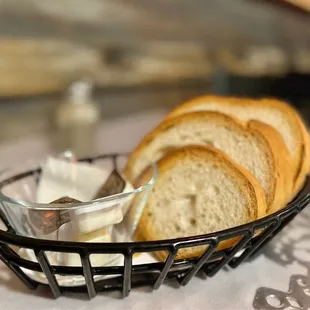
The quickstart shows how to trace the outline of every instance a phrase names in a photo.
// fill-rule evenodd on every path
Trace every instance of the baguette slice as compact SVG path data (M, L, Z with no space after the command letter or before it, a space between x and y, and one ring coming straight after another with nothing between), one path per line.
M302 133L304 143L303 144L303 148L301 162L294 184L294 194L296 195L302 188L305 182L305 180L310 170L310 137L308 131L302 118L298 118L298 122L299 122Z
M273 99L268 99L254 100L229 97L209 96L202 96L184 103L172 111L167 117L168 118L196 111L217 111L231 115L243 121L247 121L252 119L260 121L274 127L281 135L285 143L292 160L292 171L294 180L292 197L300 190L310 169L309 136L303 120L294 108L284 102ZM283 149L283 153L287 153Z
M284 142L279 132L272 127L259 121L252 120L247 123L248 127L260 132L268 142L271 147L274 157L276 164L278 176L275 197L279 197L278 204L274 203L268 213L273 213L277 211L283 207L292 199L293 186L293 176L292 161L288 151Z
M156 129L145 137L134 152L130 156L126 167L125 172L132 181L136 179L143 170L148 166L151 161L156 161L163 157L170 150L193 144L198 145L211 145L227 154L231 159L245 168L256 177L265 192L268 209L267 211L276 210L282 207L285 203L283 182L280 180L283 174L279 173L276 159L268 140L263 134L255 128L248 126L233 118L224 114L216 112L195 112L169 119L160 124Z
M149 241L193 236L218 231L253 221L264 215L266 207L265 196L263 191L256 179L247 171L229 159L224 153L211 147L193 146L188 146L170 152L158 162L159 176L153 187L139 223L136 235L143 240ZM207 246L200 246L180 249L177 254L177 260L201 255ZM220 243L219 250L233 245L240 238L236 237ZM149 171L145 171L139 179L142 185L149 177ZM162 261L165 257L163 252L155 253Z

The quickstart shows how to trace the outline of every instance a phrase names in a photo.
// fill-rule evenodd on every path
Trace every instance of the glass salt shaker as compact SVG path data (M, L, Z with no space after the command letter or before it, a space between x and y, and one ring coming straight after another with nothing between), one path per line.
M100 113L97 105L92 99L92 86L91 81L81 80L73 83L69 88L68 93L64 100L57 108L55 115L55 125L57 134L56 143L57 152L60 153L69 148L78 157L82 157L91 154L94 150L94 145L95 131L100 117Z

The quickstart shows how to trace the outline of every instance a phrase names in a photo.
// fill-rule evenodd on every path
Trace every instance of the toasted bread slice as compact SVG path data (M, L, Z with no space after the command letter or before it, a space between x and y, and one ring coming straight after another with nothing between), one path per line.
M264 192L255 178L246 170L233 162L222 152L212 147L188 146L173 151L158 161L159 176L153 187L138 225L137 236L143 240L159 240L192 236L209 233L252 222L265 214L266 205ZM207 246L200 246L180 249L177 254L177 260L201 255ZM236 242L239 238L233 238L220 243L219 249L227 248ZM138 178L142 185L149 178L148 169ZM160 259L164 259L163 252L156 253Z
M275 128L283 138L292 160L292 169L294 179L293 192L292 196L299 191L305 181L305 177L308 173L310 168L309 137L307 130L303 121L295 109L288 104L279 100L271 99L252 100L229 97L211 96L202 96L184 103L172 111L166 118L169 118L196 111L218 111L235 117L243 121L247 121L252 119L261 121Z
M264 190L268 207L268 211L280 208L285 203L283 194L284 188L280 186L284 183L278 179L284 175L279 173L277 163L274 152L265 136L253 126L248 126L231 117L221 113L208 111L210 112L198 112L181 115L177 117L169 119L160 124L156 129L145 137L134 152L130 155L125 171L126 175L132 180L136 179L148 165L152 161L157 161L171 150L188 145L211 145L227 154L231 159L246 169L256 177Z

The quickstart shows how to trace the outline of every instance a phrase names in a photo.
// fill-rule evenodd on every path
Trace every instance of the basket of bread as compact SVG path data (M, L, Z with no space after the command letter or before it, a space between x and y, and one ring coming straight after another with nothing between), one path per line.
M115 154L64 162L60 159L50 159L43 166L0 177L1 217L8 230L0 230L0 258L30 288L35 288L39 285L49 285L55 297L67 292L86 292L91 297L104 290L121 290L124 296L128 295L132 287L150 285L157 290L166 279L175 279L184 286L200 270L211 278L224 266L236 267L242 262L258 253L262 246L285 227L310 201L310 184L308 173L310 168L309 137L305 123L295 109L287 103L274 99L257 99L222 97L208 95L191 100L179 106L168 114L156 128L146 135L132 153L127 156ZM112 174L108 175L106 166L103 170L98 170L102 160L110 161ZM124 160L121 168L117 163L121 156ZM28 198L31 191L36 193L36 198ZM106 181L102 184L103 171Z

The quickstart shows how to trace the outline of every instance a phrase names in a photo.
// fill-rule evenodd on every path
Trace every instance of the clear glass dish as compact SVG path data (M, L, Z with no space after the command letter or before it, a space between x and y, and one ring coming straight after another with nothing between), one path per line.
M148 182L135 189L127 180L123 192L90 201L67 203L37 203L39 185L42 180L42 162L29 162L12 169L5 170L0 176L0 208L17 234L28 237L52 240L65 241L92 242L107 242L125 242L130 241L134 233L148 197L149 192L157 177L157 168L155 164L150 165L152 173ZM102 171L106 177L116 168L120 173L126 160L125 156L112 157L102 156L92 161L91 167L101 168L95 171L98 175ZM72 165L72 170L66 173L65 181L69 184L75 184L84 185L91 190L92 179L83 174L81 169L75 169L76 166ZM47 254L50 263L56 265L81 266L79 256L69 253L61 253L51 256ZM108 255L94 255L90 259L92 266L110 265L118 260L119 254L110 254ZM23 249L20 255L34 261L36 259L33 253L28 252ZM83 163L82 165L90 165L90 163Z

